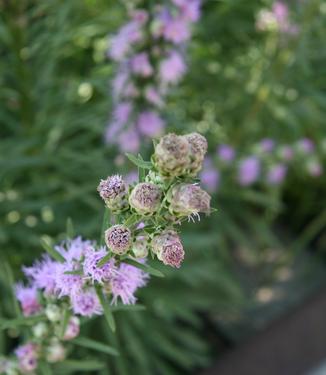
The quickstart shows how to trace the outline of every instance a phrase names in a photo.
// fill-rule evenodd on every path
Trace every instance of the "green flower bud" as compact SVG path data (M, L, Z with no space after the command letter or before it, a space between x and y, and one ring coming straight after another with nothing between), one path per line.
M57 305L53 305L52 303L52 305L48 305L45 310L45 313L48 319L52 322L56 322L60 321L62 316L61 310Z
M152 214L159 209L161 201L162 192L160 188L156 185L152 183L138 183L133 189L131 193L129 198L129 202L130 206L134 208L137 213L144 215L148 214Z
M199 134L194 132L186 135L185 136L190 146L190 159L191 161L189 167L189 171L191 175L195 175L201 170L203 161L206 153L207 151L208 146L206 138Z
M52 339L52 340L49 346L47 347L46 352L46 358L49 363L54 363L59 362L64 360L66 355L65 349L61 343L56 339Z
M33 335L37 338L43 338L47 336L48 332L48 328L47 324L43 322L38 322L32 329Z
M133 244L132 251L135 257L138 258L146 258L148 254L149 241L149 237L145 232L144 234L138 235L135 240Z
M175 186L168 192L169 211L173 215L181 217L200 213L200 212L208 214L210 211L210 202L211 198L209 194L198 186L196 185L183 183Z
M190 145L185 137L171 133L161 138L160 142L156 145L154 154L153 159L155 165L161 175L167 177L174 177L179 176L185 174L190 162Z

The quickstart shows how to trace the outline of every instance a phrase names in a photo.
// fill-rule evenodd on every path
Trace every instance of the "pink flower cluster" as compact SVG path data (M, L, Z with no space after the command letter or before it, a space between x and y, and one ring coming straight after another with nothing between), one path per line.
M105 138L107 144L117 144L122 152L138 152L141 137L155 138L162 135L165 124L162 114L166 97L171 87L179 82L186 72L187 68L184 55L185 45L191 37L191 25L199 20L201 0L169 0L154 2L145 9L140 6L129 11L129 21L111 38L108 53L109 58L118 64L117 72L112 84L113 112L112 117L106 129Z
M212 192L217 191L224 179L232 179L224 183L232 184L236 184L243 187L250 186L256 183L262 183L269 186L278 186L283 183L288 173L290 168L300 167L300 171L312 177L319 177L323 172L322 162L323 152L319 152L314 142L308 138L301 139L291 145L287 144L279 144L274 140L270 138L265 138L253 146L248 154L237 156L235 150L232 146L225 144L220 145L217 149L214 157L210 156L205 159L203 169L200 176L202 183L208 191Z

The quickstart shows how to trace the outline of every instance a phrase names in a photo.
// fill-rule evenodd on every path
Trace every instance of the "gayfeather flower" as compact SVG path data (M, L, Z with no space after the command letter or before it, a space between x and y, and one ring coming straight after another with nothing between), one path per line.
M273 139L269 138L265 138L263 139L262 139L259 145L261 150L266 153L270 153L274 149L275 145L275 141Z
M292 160L294 156L294 152L291 146L287 145L285 145L281 147L279 152L280 154L280 156L283 160L288 161Z
M48 255L44 255L40 261L36 261L31 267L23 267L23 272L28 278L32 280L33 285L37 288L44 290L45 294L50 295L54 295L56 288L56 280L55 276L58 263L52 260Z
M56 289L60 298L66 296L72 298L81 291L84 284L84 281L82 276L78 274L70 274L66 272L72 272L78 270L78 265L70 263L60 263L56 269L56 275L55 273L56 281Z
M20 370L24 373L29 373L35 370L37 366L38 354L38 347L36 344L32 343L27 343L27 344L20 346L15 350L15 354L18 360Z
M135 74L144 77L148 77L152 75L153 73L153 68L150 63L148 55L144 52L143 52L134 56L131 61L131 71Z
M271 184L272 185L278 185L281 183L282 183L286 176L287 171L287 167L283 164L279 164L272 166L268 172L267 177L267 182Z
M119 297L123 304L135 304L137 299L134 295L138 288L145 286L149 277L149 275L138 268L124 263L121 263L117 273L115 275L111 280L112 304L116 304Z
M35 286L25 286L22 284L17 284L15 288L16 297L20 303L23 313L24 316L28 316L33 315L41 311L41 306L38 300L37 289Z
M93 242L88 240L84 240L80 237L76 237L76 238L62 242L60 245L55 247L56 250L64 257L67 262L70 262L79 261L89 249L92 249L94 244Z
M189 40L190 36L190 29L189 24L184 18L180 16L174 17L171 16L164 21L166 21L164 27L163 35L166 40L173 43L177 45L185 42Z
M179 52L174 50L160 63L159 72L159 76L163 84L174 84L178 83L186 71L186 65L182 56Z
M99 268L98 263L107 253L104 247L96 251L92 250L88 251L85 255L85 258L83 264L83 269L85 276L90 278L94 282L103 283L111 278L116 269L114 262L114 258L104 265Z
M80 320L75 316L73 316L69 321L65 332L63 338L63 340L68 341L73 339L79 335L80 329Z
M94 289L89 289L85 291L81 291L75 294L71 300L73 312L78 315L86 316L90 317L94 315L98 315L102 314L102 307Z
M131 153L137 152L140 146L140 141L138 133L133 129L129 129L121 134L118 138L121 151L126 152L133 152Z
M155 111L145 111L141 113L140 114L137 121L137 127L141 134L151 138L157 137L162 133L164 126L164 122Z
M234 160L235 156L235 150L230 146L226 144L223 144L219 146L217 150L217 153L220 159L225 162L230 162Z
M254 156L250 156L240 161L238 175L238 180L241 186L246 186L250 185L256 181L259 176L260 172L260 161Z
M314 142L311 139L307 138L303 138L298 142L297 146L299 150L300 151L307 154L313 152L315 148Z

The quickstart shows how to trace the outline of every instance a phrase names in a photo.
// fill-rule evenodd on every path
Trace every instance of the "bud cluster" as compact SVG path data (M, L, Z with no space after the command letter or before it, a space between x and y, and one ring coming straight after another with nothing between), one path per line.
M110 255L114 258L118 256L141 258L146 258L150 252L166 265L179 268L184 258L185 254L181 240L176 229L183 220L199 218L199 213L210 214L210 195L200 187L195 179L197 174L201 169L208 146L205 137L197 133L178 135L171 133L162 137L156 145L150 162L145 165L147 173L142 181L133 184L124 190L123 200L128 202L123 211L119 212L118 224L113 225L105 231L105 241ZM114 176L101 181L98 191L103 199L103 181L110 181ZM141 170L142 166L141 160L138 166ZM120 201L119 193L115 199Z

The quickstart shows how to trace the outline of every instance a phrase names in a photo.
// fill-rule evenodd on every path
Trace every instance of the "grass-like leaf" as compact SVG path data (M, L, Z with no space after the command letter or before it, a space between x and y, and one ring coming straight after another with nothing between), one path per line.
M148 265L140 263L132 259L125 259L123 262L131 265L135 267L139 268L145 272L157 277L165 277L165 275L160 271Z
M41 238L41 244L44 249L52 258L61 263L65 262L65 258L57 251L47 242L45 238Z
M22 326L29 326L39 322L45 320L45 316L43 315L34 315L36 316L23 317L15 319L9 320L1 319L0 322L0 330L15 328Z
M95 287L97 295L101 304L103 308L105 318L110 328L114 333L115 330L115 321L111 310L109 306L109 304L105 297L103 293L103 291L100 285L96 285Z
M73 343L80 346L91 349L108 354L116 356L120 354L119 353L116 349L112 347L97 341L84 337L79 337L75 339L71 342Z
M100 267L104 266L111 258L112 257L111 253L107 253L98 263L97 266Z
M100 246L104 246L105 244L105 232L108 228L110 224L110 212L108 208L106 206L104 212L102 226L100 240Z
M128 153L126 153L126 157L134 164L138 167L145 169L151 169L153 166L151 162L145 161L140 157L139 156L137 157L132 154Z
M101 370L106 367L104 363L94 359L89 359L91 360L66 360L57 365L56 366L56 373L61 374L70 373L73 371L80 373L78 372L84 372L97 371Z
M70 239L74 238L75 234L75 232L72 220L70 217L67 219L66 226L66 233L68 238Z

